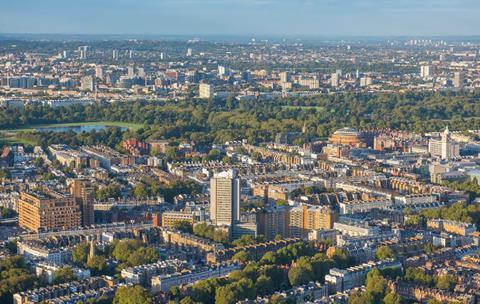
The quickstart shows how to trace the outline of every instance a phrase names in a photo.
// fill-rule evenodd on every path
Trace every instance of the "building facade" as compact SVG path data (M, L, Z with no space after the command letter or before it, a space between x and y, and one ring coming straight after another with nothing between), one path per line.
M226 225L230 226L240 220L240 179L238 178L235 170L232 170L220 173L215 175L210 181L210 220L216 225Z
M61 229L76 228L81 226L81 212L80 207L74 197L55 193L33 192L23 192L20 194L19 205L19 223L20 227L37 232L40 231L46 231L54 229Z

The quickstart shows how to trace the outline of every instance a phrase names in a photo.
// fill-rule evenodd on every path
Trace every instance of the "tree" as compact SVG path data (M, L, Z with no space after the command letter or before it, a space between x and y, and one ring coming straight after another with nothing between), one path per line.
M259 264L255 262L251 262L247 264L242 271L244 273L245 277L253 281L255 281L257 278L259 269L258 265Z
M117 198L121 196L121 191L120 186L115 184L112 184L107 186L96 191L96 199L100 201L105 201L111 198Z
M208 155L208 159L211 160L219 160L222 156L219 150L215 149L213 149L209 151Z
M304 285L305 284L309 282L313 279L313 274L311 270L305 267L301 266L294 266L289 270L288 275L289 281L292 286Z
M408 267L405 272L405 274L404 279L411 282L415 282L422 285L431 286L433 282L433 277L427 274L426 274L424 270L420 268Z
M78 265L83 265L87 262L89 250L89 244L86 242L82 242L78 244L72 249L72 261Z
M327 256L332 259L335 263L335 266L341 269L344 269L348 267L352 264L352 259L344 249L337 248L333 247L330 247L327 251Z
M232 260L237 261L243 263L245 263L251 260L251 257L249 253L245 251L238 251L232 258Z
M153 296L145 289L138 285L132 287L122 286L118 288L116 292L114 297L113 304L154 304Z
M10 170L9 170L5 168L1 168L0 171L0 179L5 178L11 178L11 174Z
M223 230L216 230L213 235L213 240L220 243L227 244L228 243L230 238L228 232Z
M369 304L367 301L366 297L359 291L355 291L349 296L348 300L348 304Z
M182 298L179 303L180 304L195 304L196 302L189 296Z
M76 276L75 275L70 267L63 267L61 268L55 272L55 277L54 282L55 284L59 284L68 282L76 280Z
M383 301L384 304L401 304L402 302L402 297L396 293L389 292L384 298Z
M268 264L278 264L277 254L275 252L269 251L264 254L260 260L260 263L265 265Z
M232 245L236 247L240 247L250 245L252 245L256 243L256 241L252 236L248 235L242 235L241 237L232 241Z
M396 257L390 247L389 247L385 245L381 245L383 246L379 246L376 251L376 258L380 260L392 259Z
M217 288L215 298L215 304L232 304L236 303L236 298L235 293L231 285L231 284Z
M326 274L328 274L330 269L334 267L334 261L326 256L326 255L322 253L318 253L313 257L311 261L314 277L314 279L320 282L324 282L324 278Z
M231 281L229 282L239 281L247 276L245 274L242 270L236 270L234 271L233 271L228 274L228 279Z
M156 249L152 247L141 247L136 250L132 253L129 256L126 262L130 266L136 266L144 264L150 264L156 262L160 259L160 256Z
M95 275L103 274L107 268L107 261L105 257L101 255L96 255L89 258L86 264L86 267L92 271Z
M167 160L171 161L176 160L178 160L179 155L178 157L177 148L175 147L170 147L166 148L165 154L167 158Z
M205 303L211 303L213 304L215 300L215 294L216 290L219 286L218 281L218 279L214 278L216 279L211 279L203 280L196 282L192 287L192 297L196 302Z
M140 242L141 241L130 239L126 240L123 240L119 241L114 244L114 249L112 253L112 256L116 259L123 262L126 262L130 256L132 254L138 249L144 245Z
M374 268L368 273L366 283L365 295L370 303L375 304L381 304L382 302L388 287L386 279L383 277L378 269Z
M168 295L170 299L177 299L181 296L181 292L178 286L172 286L168 291Z
M182 221L176 221L173 226L176 229L182 232L187 233L193 233L193 228L191 223L185 220L180 220Z
M36 276L30 273L27 269L24 259L20 256L14 256L12 257L8 257L0 260L0 303L4 303L8 304L13 303L13 294L19 291L27 290L33 288L36 281Z
M262 275L257 278L256 284L255 282L255 287L257 291L258 295L263 296L270 294L274 291L274 284L272 279L271 278L264 275Z
M276 290L281 289L283 286L287 284L287 276L284 270L285 269L283 269L276 265L264 265L260 270L260 274L265 276L271 278L274 286L275 291Z
M450 275L441 275L443 276L438 276L436 280L436 287L443 290L449 291L453 291L454 288L456 283L455 277L454 277Z
M149 192L148 189L145 184L141 183L138 183L134 188L132 192L133 196L138 199L143 199L148 197L149 196Z

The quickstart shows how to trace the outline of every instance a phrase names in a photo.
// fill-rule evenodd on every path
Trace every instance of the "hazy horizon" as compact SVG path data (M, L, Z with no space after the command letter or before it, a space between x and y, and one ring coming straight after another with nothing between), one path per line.
M50 0L42 1L26 0L21 2L13 1L2 3L0 14L0 32L10 34L118 35L167 35L230 36L325 37L340 36L344 37L445 36L480 36L480 1L472 0L405 0L401 1L387 0L299 0L295 1L275 0L153 0L106 0L98 1L92 0L70 1Z

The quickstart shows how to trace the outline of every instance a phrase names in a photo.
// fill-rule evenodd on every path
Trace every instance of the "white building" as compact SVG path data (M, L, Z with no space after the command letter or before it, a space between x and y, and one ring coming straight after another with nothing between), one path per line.
M171 287L175 286L188 285L196 282L202 280L227 276L231 271L237 270L241 268L239 264L230 264L228 265L224 265L212 268L206 268L199 270L187 271L179 273L164 275L156 276L152 277L151 282L152 291L155 293L162 292L167 292Z
M57 271L58 271L65 266L47 262L39 262L35 267L35 271L37 276L46 278L46 279L50 285L55 279ZM67 267L70 268L75 276L79 280L85 280L90 278L91 274L90 270L86 269L83 269L75 267Z
M368 212L374 209L387 209L392 207L394 205L390 199L373 199L371 200L362 200L350 201L340 202L339 205L340 210L340 214L353 214L357 213Z
M439 157L442 159L447 159L456 158L460 157L460 148L459 144L451 139L451 135L447 126L444 132L442 133L440 138L433 138L429 140L429 153L434 157Z
M422 78L426 78L430 76L431 76L431 66L429 65L422 65L420 68L420 75Z
M214 175L214 176L210 181L210 218L213 223L219 226L224 225L230 226L239 221L240 217L240 181L235 170L231 170L219 173Z

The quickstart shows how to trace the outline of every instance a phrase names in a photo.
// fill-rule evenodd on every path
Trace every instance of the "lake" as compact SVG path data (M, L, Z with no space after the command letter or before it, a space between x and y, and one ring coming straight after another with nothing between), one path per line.
M35 131L40 132L55 132L57 133L73 131L73 132L78 133L96 131L100 131L104 129L106 129L112 126L100 125L84 125L82 126L55 126L43 127L35 128ZM125 127L121 127L121 130L124 131L129 129Z

